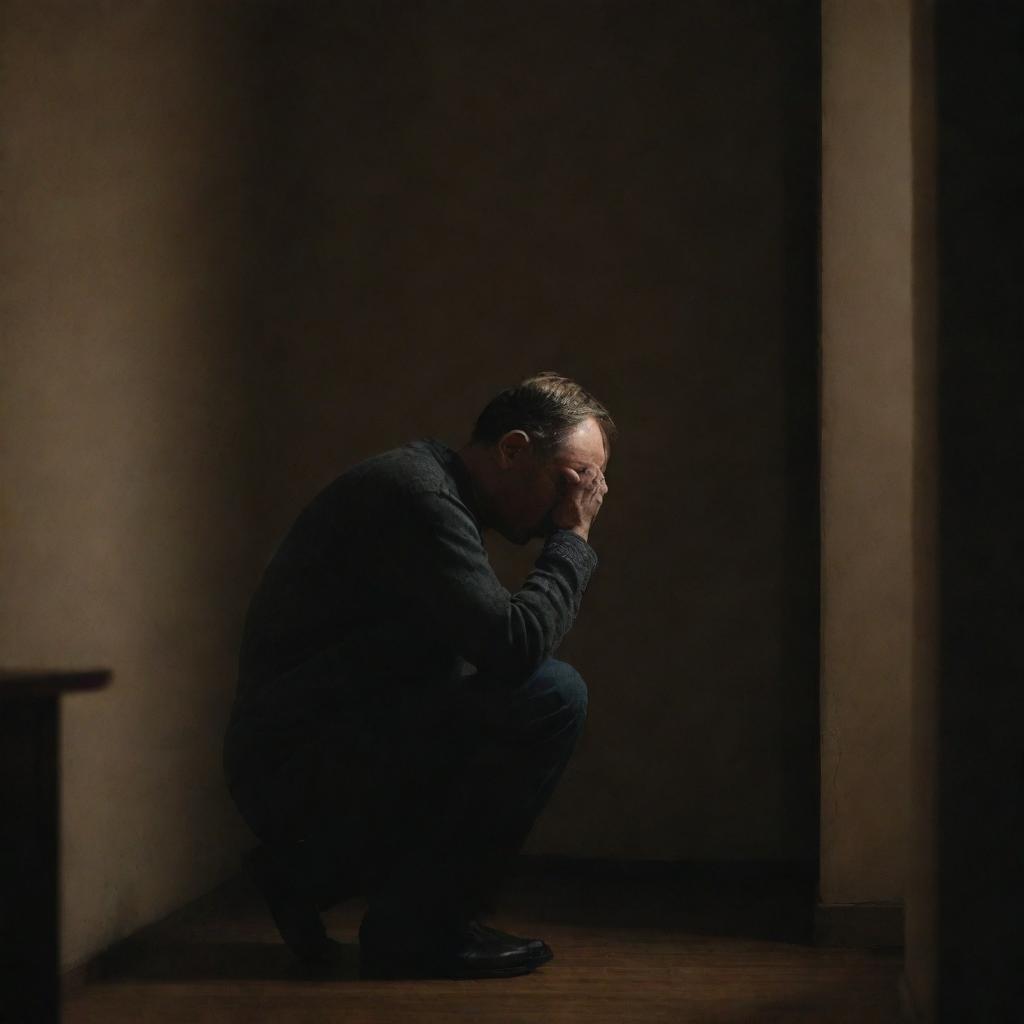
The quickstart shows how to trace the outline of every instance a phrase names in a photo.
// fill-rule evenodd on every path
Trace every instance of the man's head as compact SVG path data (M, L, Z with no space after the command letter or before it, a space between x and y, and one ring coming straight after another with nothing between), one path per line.
M590 464L606 470L616 428L607 410L577 383L548 370L498 394L478 416L469 444L459 454L469 471L485 522L511 541L519 545L552 532L551 515L561 498L565 466L580 470Z

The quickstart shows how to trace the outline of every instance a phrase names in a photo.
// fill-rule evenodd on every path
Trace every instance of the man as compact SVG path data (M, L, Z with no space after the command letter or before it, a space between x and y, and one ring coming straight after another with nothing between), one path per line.
M333 480L300 514L270 560L249 607L240 650L238 688L223 748L228 788L247 823L263 842L248 858L249 870L266 898L283 939L302 960L329 960L336 945L326 936L319 913L348 895L362 894L369 905L359 931L363 972L385 976L485 977L527 973L553 957L544 941L508 935L482 924L481 915L494 910L494 890L563 772L585 720L588 690L573 667L551 657L574 622L597 559L588 535L608 488L604 477L616 428L606 409L575 382L546 371L498 394L480 414L469 442L457 452L435 438L420 439L365 460ZM521 589L511 595L493 573L482 540L487 528L522 546L536 537L545 543Z

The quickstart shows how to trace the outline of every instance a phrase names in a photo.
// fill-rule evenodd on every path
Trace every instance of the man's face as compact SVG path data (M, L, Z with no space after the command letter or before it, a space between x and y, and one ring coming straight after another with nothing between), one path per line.
M508 540L520 545L528 543L531 539L545 537L555 528L551 516L562 500L568 483L564 470L567 466L581 473L589 466L598 465L603 473L609 464L603 433L596 419L590 418L577 425L554 454L547 460L538 458L530 446L524 446L511 463L509 484L504 496L505 529L498 528Z

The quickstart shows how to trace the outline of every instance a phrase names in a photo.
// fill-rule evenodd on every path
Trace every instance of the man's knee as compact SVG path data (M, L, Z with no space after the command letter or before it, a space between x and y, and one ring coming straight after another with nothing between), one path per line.
M577 670L564 661L548 657L529 677L517 685L511 686L503 680L484 674L465 678L461 698L457 703L458 717L470 733L476 734L478 730L488 735L505 737L512 740L533 742L556 741L571 738L582 728L587 713L588 697L586 684Z
M511 720L533 739L559 741L573 739L583 727L588 707L588 694L587 687L580 673L569 663L548 657L515 693L513 706L509 710Z
M546 688L553 693L564 709L567 715L581 724L586 718L589 698L587 685L578 671L569 663L553 658L548 658L540 667L534 677L540 676Z

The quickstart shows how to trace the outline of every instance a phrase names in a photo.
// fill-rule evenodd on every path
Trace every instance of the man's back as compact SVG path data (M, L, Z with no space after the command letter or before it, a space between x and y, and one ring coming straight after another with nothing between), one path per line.
M499 582L488 562L470 478L456 451L437 439L425 437L358 462L319 492L295 520L267 565L247 611L239 658L238 688L226 739L224 767L229 781L250 764L267 765L301 737L310 724L355 700L364 701L391 685L421 685L463 674L467 662L478 667L492 665L511 676L524 675L554 651L571 625L597 558L587 543L563 530L550 538L523 589L513 597Z
M424 439L378 454L353 466L320 491L294 521L267 565L251 603L244 628L239 663L239 677L243 688L258 687L361 628L408 618L410 627L417 625L415 612L396 590L379 587L379 568L395 530L413 526L400 520L411 515L411 498L417 493L443 493L460 508L474 541L480 537L469 494L461 494L456 480L455 453L440 441Z
M294 520L266 566L247 611L238 659L238 687L232 714L231 730L252 741L234 743L227 765L229 778L248 756L239 749L257 746L256 730L266 745L270 732L280 735L290 726L312 719L346 698L345 685L356 686L370 677L406 676L416 669L443 673L461 670L456 654L437 645L427 625L398 590L381 587L378 573L389 539L401 525L395 515L415 492L442 493L461 506L467 527L480 537L475 514L458 486L457 454L444 443L429 437L405 444L355 464L322 489ZM335 673L299 671L316 658L329 658L349 678L340 680ZM405 652L415 653L414 663L402 662ZM395 642L400 629L409 643Z

